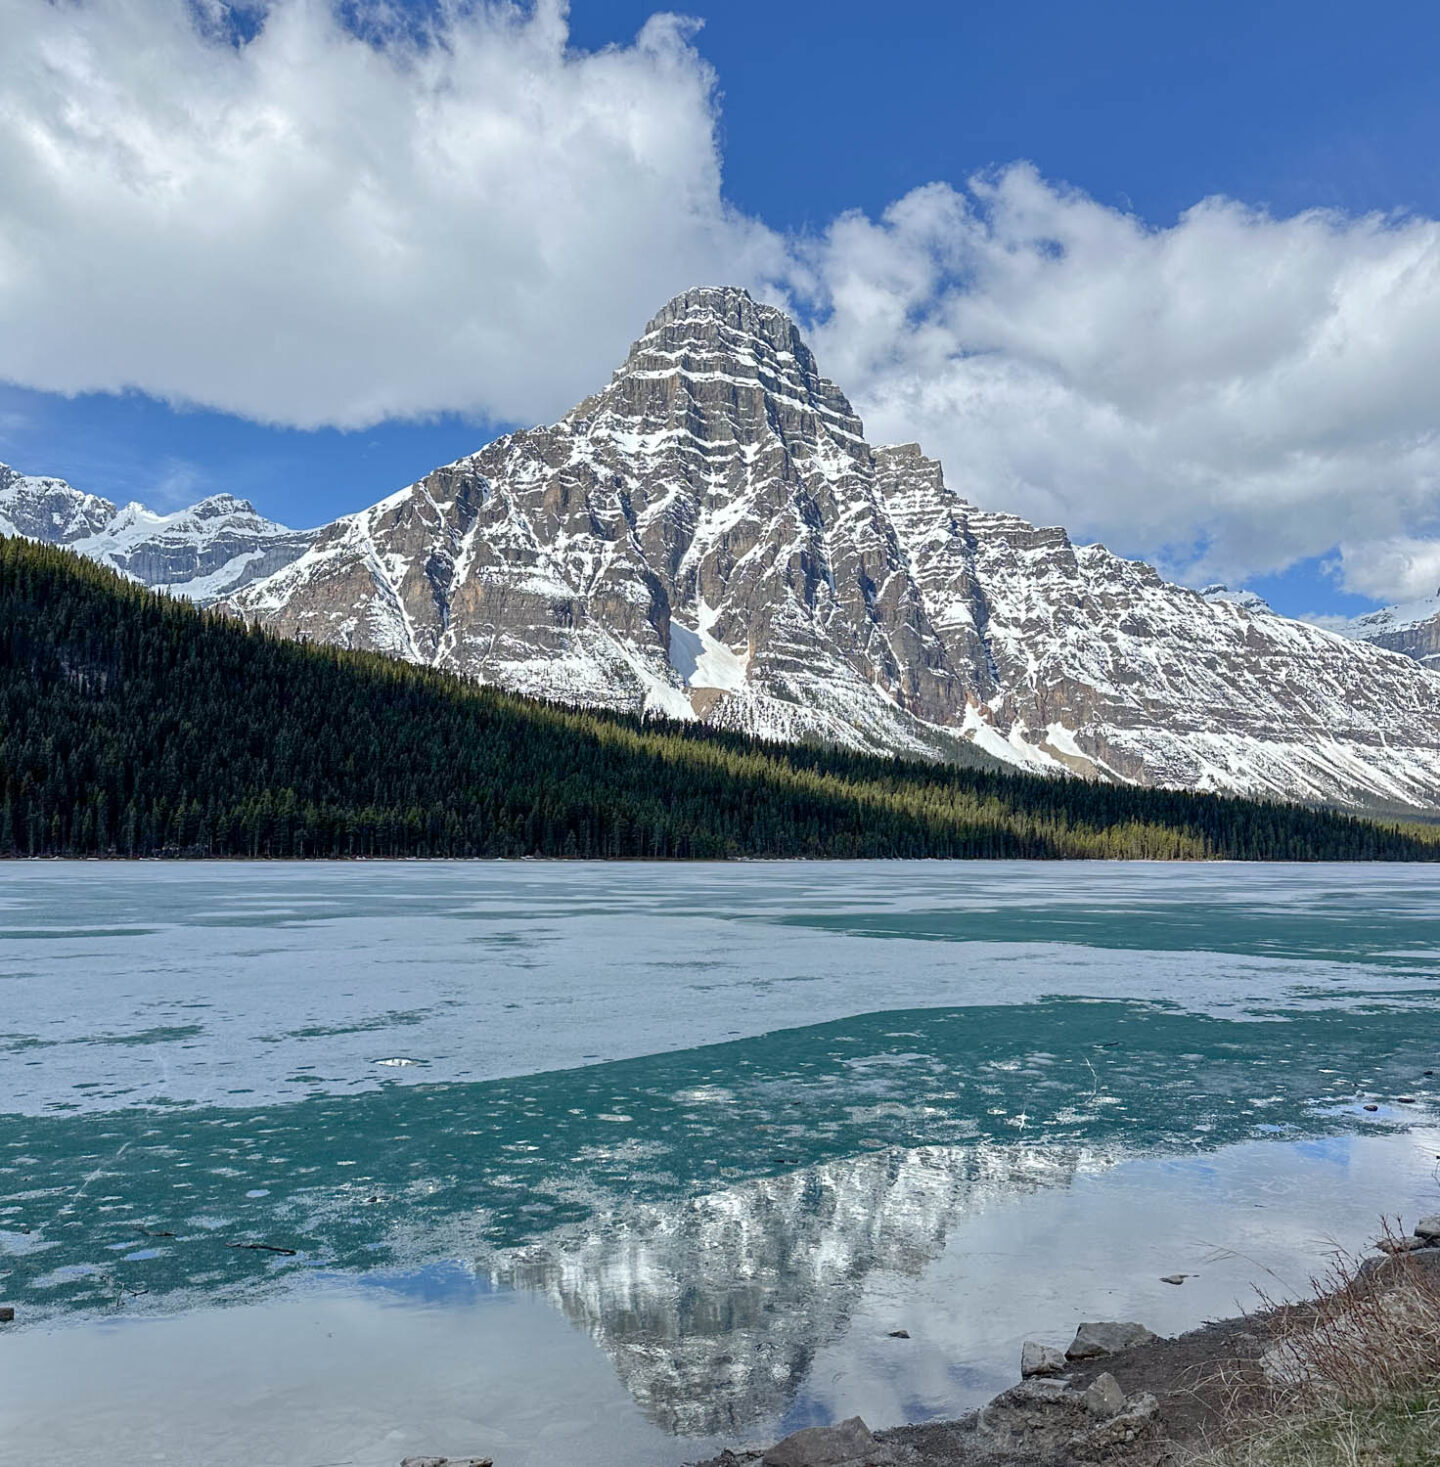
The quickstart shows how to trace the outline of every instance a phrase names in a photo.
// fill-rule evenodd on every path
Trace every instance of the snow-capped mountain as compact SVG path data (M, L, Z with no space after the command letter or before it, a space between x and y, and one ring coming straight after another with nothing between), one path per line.
M1436 596L1386 607L1353 619L1342 630L1344 634L1406 655L1440 673L1440 591Z
M779 739L825 739L874 749L959 756L979 751L1011 765L1165 785L1375 805L1440 807L1440 680L1411 660L1244 603L1167 584L1149 567L1007 514L977 509L946 488L940 466L914 446L872 447L842 391L822 376L792 321L737 289L705 288L681 294L656 316L607 386L553 425L510 434L364 511L328 525L295 561L230 598L235 611L284 633L384 651L535 695L706 721Z
M510 434L364 510L312 532L288 531L224 496L169 517L111 505L61 483L0 472L0 528L70 545L142 581L220 605L283 634L386 652L532 695L637 712L653 711L762 735L1160 785L1392 808L1440 809L1440 674L1383 645L1283 618L1248 593L1168 585L1151 567L960 499L916 445L872 447L843 392L823 376L790 318L735 288L699 288L673 299L648 326L608 385L553 425Z
M1274 614L1273 609L1265 599L1253 590L1245 589L1236 590L1223 583L1215 583L1202 588L1200 594L1208 601L1233 604L1253 613Z
M106 499L77 490L61 479L23 476L0 464L0 532L66 546L99 561L140 583L203 603L231 594L255 579L267 576L300 555L313 539L313 532L296 531L259 516L249 502L224 494L208 498L187 509L161 516L134 502L120 509Z

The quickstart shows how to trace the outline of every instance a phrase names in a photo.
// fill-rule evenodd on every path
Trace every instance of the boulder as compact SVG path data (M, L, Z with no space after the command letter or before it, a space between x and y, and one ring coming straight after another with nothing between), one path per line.
M1047 1377L1064 1373L1067 1367L1066 1357L1059 1348L1028 1339L1022 1346L1021 1363L1022 1378Z
M408 1457L402 1460L400 1467L493 1467L493 1459L489 1457L468 1457L425 1456L421 1457Z
M1028 1379L998 1396L990 1403L1003 1402L1024 1407L1039 1405L1046 1406L1058 1403L1073 1404L1082 1402L1083 1398L1081 1393L1071 1389L1066 1379Z
M1066 1358L1071 1361L1099 1358L1155 1341L1159 1337L1137 1322L1082 1322L1079 1327L1074 1339L1066 1352Z
M1017 1460L1048 1462L1077 1431L1082 1430L1088 1420L1083 1395L1054 1380L1030 1379L999 1395L975 1413L974 1424L978 1461Z
M1432 1243L1430 1239L1416 1236L1399 1239L1384 1238L1378 1241L1375 1247L1381 1252L1392 1255L1403 1254L1430 1247Z
M1440 1240L1440 1215L1430 1215L1420 1219L1413 1231L1415 1237L1428 1241L1435 1241Z
M1106 1420L1119 1414L1126 1408L1126 1396L1113 1375L1105 1372L1097 1376L1084 1392L1084 1401L1087 1412L1093 1417Z
M804 1428L791 1434L765 1453L762 1460L765 1467L869 1467L873 1464L891 1464L896 1460L893 1451L875 1439L861 1418L856 1415L834 1426Z
M8 1323L13 1321L15 1317L15 1310L13 1306L0 1306L0 1323Z
M1079 1460L1110 1463L1142 1461L1155 1461L1166 1456L1159 1439L1163 1435L1157 1399L1152 1394L1146 1393L1128 1399L1124 1410L1072 1437L1067 1444L1070 1454Z

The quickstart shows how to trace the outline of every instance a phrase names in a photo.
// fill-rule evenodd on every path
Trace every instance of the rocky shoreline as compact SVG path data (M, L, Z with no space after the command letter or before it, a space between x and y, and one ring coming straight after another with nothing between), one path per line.
M1067 1349L1031 1339L1022 1347L1021 1382L962 1418L871 1431L858 1416L834 1426L804 1428L764 1451L726 1451L694 1467L1025 1467L1077 1467L1098 1462L1109 1467L1154 1467L1185 1462L1218 1438L1271 1388L1283 1367L1279 1343L1318 1311L1322 1299L1210 1323L1173 1338L1160 1338L1136 1322L1083 1323ZM1367 1286L1382 1291L1417 1267L1440 1278L1440 1216L1423 1218L1410 1238L1387 1238L1358 1274Z

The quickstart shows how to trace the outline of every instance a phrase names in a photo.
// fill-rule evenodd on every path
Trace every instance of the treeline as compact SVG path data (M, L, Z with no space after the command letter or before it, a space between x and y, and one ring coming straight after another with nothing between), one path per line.
M1294 806L904 762L827 749L771 745L680 723L652 722L530 701L380 656L291 643L145 590L67 551L0 537L0 856L76 856L717 858L721 857L1062 857L1433 860L1435 846L1395 827Z

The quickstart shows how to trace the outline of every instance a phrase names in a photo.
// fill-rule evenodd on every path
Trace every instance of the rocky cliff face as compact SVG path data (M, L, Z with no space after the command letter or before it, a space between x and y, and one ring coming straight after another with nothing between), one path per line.
M1402 657L1233 601L1167 584L1149 567L962 500L946 487L940 467L913 445L873 448L841 391L822 376L792 321L736 289L697 289L674 299L650 324L608 386L553 425L509 435L365 511L329 525L300 558L231 599L235 611L285 633L381 650L536 695L694 719L779 739L824 739L872 749L965 758L983 754L1012 765L1181 787L1433 809L1440 801L1440 680Z
M872 447L843 393L822 375L791 320L736 289L704 288L677 296L649 325L608 385L553 425L510 434L365 510L303 535L258 519L243 502L212 500L178 517L121 510L49 480L0 489L0 512L21 532L74 545L141 579L221 604L280 633L385 652L545 698L693 719L781 740L828 740L855 747L1179 787L1396 808L1440 808L1440 676L1392 650L1289 620L1221 587L1199 593L1166 583L1149 567L958 498L917 446Z
M313 537L312 532L294 531L259 516L248 502L228 495L214 496L175 514L159 515L133 503L119 509L108 500L76 490L61 479L23 476L0 464L0 532L64 545L112 567L135 581L204 603L232 593L256 579L268 576L301 554Z
M238 611L286 633L384 650L540 696L709 721L777 738L822 738L881 749L965 754L969 743L959 730L968 698L986 684L969 662L952 667L905 565L885 498L907 457L877 457L845 399L820 373L790 320L736 290L679 296L654 320L608 387L553 426L510 435L366 511L329 526L305 557L232 602Z
M1405 655L1440 674L1440 592L1434 597L1387 607L1354 619L1343 629L1344 634Z

